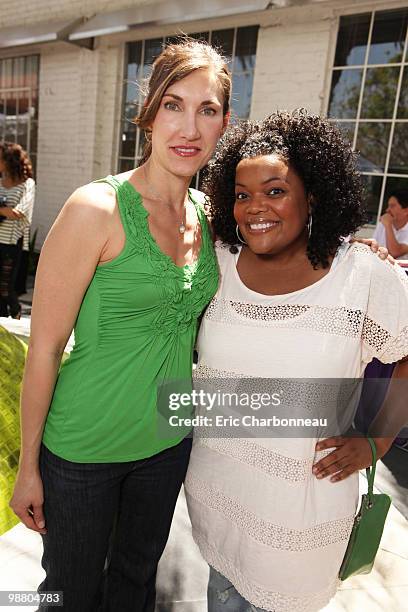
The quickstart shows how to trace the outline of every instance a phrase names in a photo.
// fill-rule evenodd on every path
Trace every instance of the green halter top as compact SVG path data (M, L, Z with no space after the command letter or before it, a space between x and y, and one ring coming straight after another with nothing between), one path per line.
M67 460L77 462L119 462L146 458L179 443L183 437L182 432L174 432L174 438L164 439L157 432L157 387L160 381L191 380L192 356L200 314L216 292L218 284L218 268L203 204L203 194L190 189L189 197L195 206L202 231L202 243L198 258L193 264L179 267L162 252L149 231L147 210L143 206L142 197L128 181L120 182L116 177L110 176L100 181L109 183L115 190L126 239L125 247L116 258L97 267L83 299L75 326L75 344L71 353L60 369L44 431L43 443L55 454Z

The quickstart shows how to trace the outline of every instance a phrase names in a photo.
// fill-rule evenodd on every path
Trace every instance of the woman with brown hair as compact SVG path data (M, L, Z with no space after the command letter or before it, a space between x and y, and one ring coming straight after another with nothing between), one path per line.
M10 316L18 320L22 312L14 286L22 250L28 250L29 244L29 230L31 223L35 194L35 183L33 179L32 166L26 151L18 144L10 142L0 142L0 171L1 175L0 192L0 316Z
M158 385L162 379L189 379L198 318L218 287L218 271L201 192L189 188L192 177L207 163L228 123L231 78L223 58L209 45L192 40L168 46L154 62L146 100L136 123L148 133L148 143L142 164L134 170L80 187L66 202L43 246L38 268L33 302L31 336L22 394L22 445L19 472L11 506L26 526L42 534L44 546L43 566L47 574L40 591L63 591L65 612L95 612L99 606L105 560L109 556L102 606L105 611L154 611L156 568L168 537L176 500L185 475L192 442L176 432L171 440L159 437L156 426ZM58 374L63 349L75 325L75 347ZM45 601L39 608L49 609Z

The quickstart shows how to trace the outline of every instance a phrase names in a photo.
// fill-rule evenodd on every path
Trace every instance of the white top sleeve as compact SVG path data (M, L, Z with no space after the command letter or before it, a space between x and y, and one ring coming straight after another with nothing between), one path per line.
M15 210L23 214L25 218L27 224L31 224L35 195L35 183L33 179L27 179L24 185L24 191L22 196L19 202L15 208Z
M384 227L380 221L379 221L375 229L374 233L372 237L374 239L378 242L380 246L386 246L385 243L385 234Z
M408 278L404 271L396 264L392 266L388 261L383 262L376 258L372 258L372 271L369 295L362 336L363 344L363 360L367 363L376 358L384 363L393 363L408 355Z

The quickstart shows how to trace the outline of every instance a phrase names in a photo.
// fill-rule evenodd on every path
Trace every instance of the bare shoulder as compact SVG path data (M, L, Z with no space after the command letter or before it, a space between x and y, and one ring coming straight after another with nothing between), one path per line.
M107 183L89 183L78 188L71 194L64 205L63 209L66 209L68 212L83 216L92 215L102 219L110 217L116 208L116 194L114 188Z
M45 241L48 246L51 241L57 246L61 237L76 244L78 240L94 246L99 250L103 248L111 232L114 223L116 204L116 196L115 191L108 183L90 183L76 189L67 199L57 217Z

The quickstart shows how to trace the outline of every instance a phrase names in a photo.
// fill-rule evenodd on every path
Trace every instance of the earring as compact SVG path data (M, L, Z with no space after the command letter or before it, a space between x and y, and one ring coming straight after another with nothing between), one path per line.
M309 215L307 226L308 236L309 240L310 239L312 231L312 225L313 221L312 214Z
M241 243L245 245L247 244L240 234L239 230L239 226L237 223L236 228L236 234L238 239Z

